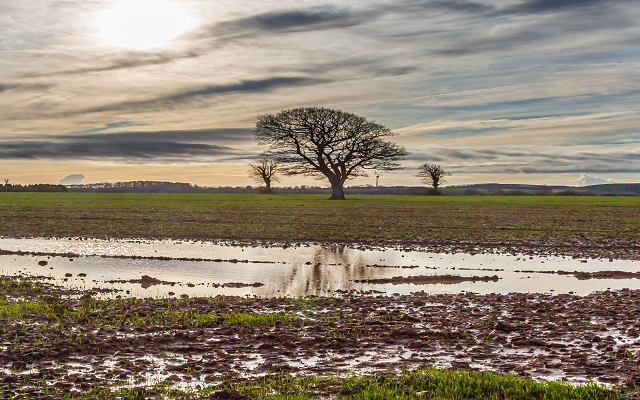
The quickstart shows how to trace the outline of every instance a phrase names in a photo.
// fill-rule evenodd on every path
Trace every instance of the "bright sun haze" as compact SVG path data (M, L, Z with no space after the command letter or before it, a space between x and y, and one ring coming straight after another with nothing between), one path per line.
M179 35L183 33L193 26L194 22L190 15L184 9L174 2L162 0L132 0L118 2L114 7L100 14L97 23L105 42L109 45L144 50L162 46Z

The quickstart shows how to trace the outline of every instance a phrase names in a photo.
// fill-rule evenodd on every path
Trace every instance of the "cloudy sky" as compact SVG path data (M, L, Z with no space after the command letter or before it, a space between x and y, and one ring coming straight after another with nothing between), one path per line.
M440 163L452 172L449 184L490 182L562 184L575 185L603 181L640 182L640 2L636 0L399 0L390 1L254 0L0 0L0 178L17 183L56 183L70 174L88 181L157 180L189 182L204 185L250 185L246 165L261 153L252 136L256 115L302 106L322 106L350 111L387 126L399 135L392 139L412 151L403 171L381 176L381 184L419 184L415 167L424 162ZM318 184L310 178L284 178L282 185ZM375 183L372 177L356 179L353 184Z

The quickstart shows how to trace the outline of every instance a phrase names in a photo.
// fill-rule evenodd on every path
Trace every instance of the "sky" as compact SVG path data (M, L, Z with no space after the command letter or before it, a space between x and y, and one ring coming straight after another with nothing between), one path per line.
M438 163L453 174L446 181L452 185L487 182L580 185L613 182L640 182L640 0L392 0L388 1L254 0L0 0L0 178L15 183L68 183L143 180L186 182L209 186L242 186L254 184L247 174L247 164L258 159L265 148L257 146L252 132L257 115L299 107L328 107L350 112L387 126L398 135L390 139L412 152L400 171L381 175L380 185L421 185L416 170L421 163ZM328 185L308 177L284 177L278 185ZM354 185L375 184L375 175L347 182Z

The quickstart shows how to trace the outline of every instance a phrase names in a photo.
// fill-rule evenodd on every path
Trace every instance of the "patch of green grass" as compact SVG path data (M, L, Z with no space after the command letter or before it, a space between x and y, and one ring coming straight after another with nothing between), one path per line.
M584 385L572 385L561 382L539 382L532 379L486 372L470 372L430 368L402 371L399 375L391 374L360 375L344 377L309 377L299 378L288 375L282 375L239 384L227 385L227 388L260 399L287 399L334 398L360 400L431 399L540 399L548 400L571 399L619 399L622 393L591 383Z
M560 382L538 382L528 378L494 374L489 372L480 373L437 369L432 368L404 371L399 374L379 374L342 377L335 376L325 377L314 376L304 377L296 377L286 374L275 376L269 376L235 383L229 382L198 389L177 390L163 384L142 388L120 387L112 385L100 385L81 393L74 393L73 398L84 399L132 399L136 398L157 399L191 399L216 398L223 393L227 396L237 396L219 398L239 398L243 395L253 399L276 400L336 399L355 400L392 400L427 399L440 400L469 399L558 400L562 399L591 400L612 400L622 398L628 394L591 383L584 385L572 385ZM55 393L55 388L47 389Z
M576 239L639 241L640 235L637 224L640 219L640 197L474 196L351 196L345 201L328 201L324 195L290 195L166 194L0 193L0 235L18 237L61 237L219 239L370 241L391 240L408 243L457 241L536 240L557 240Z
M6 295L22 295L26 294L33 295L37 295L42 294L54 286L54 285L34 280L24 279L16 279L16 277L10 276L11 277L0 276L0 293Z
M181 308L176 306L179 300L175 299L140 299L132 298L126 299L92 300L78 302L73 306L62 306L55 302L0 298L0 317L10 320L19 320L27 322L35 321L53 327L62 325L89 324L95 327L112 328L124 327L135 328L141 326L168 326L177 325L191 328L195 328L224 323L231 325L259 325L266 326L281 323L291 323L296 319L291 314L278 312L260 313L244 313L240 312L222 313L214 311L208 312L202 312L189 307ZM215 300L211 304L215 308ZM1 282L9 279L0 279Z
M291 315L284 313L277 313L275 312L262 314L258 313L251 313L233 312L235 313L228 314L224 316L224 322L228 324L239 325L272 325L278 323L282 323L291 322L293 319Z
M0 314L6 318L15 319L23 319L32 316L39 316L51 314L51 307L48 305L43 303L30 301L24 302L7 301L0 298Z

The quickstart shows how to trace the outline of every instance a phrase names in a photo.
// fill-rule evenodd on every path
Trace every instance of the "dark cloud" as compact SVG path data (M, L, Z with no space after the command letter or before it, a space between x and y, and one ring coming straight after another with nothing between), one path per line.
M438 55L460 56L465 55L499 51L507 51L517 47L531 43L553 36L551 32L537 31L524 31L501 36L493 36L481 37L474 40L457 43L450 48L435 50L431 53Z
M326 80L304 77L274 77L260 80L244 80L237 83L222 85L210 85L199 88L176 93L160 98L159 101L177 101L181 102L197 96L205 96L219 94L235 93L239 92L246 93L251 93L264 92L280 88L305 86L328 82Z
M34 136L18 141L0 141L0 159L42 159L61 160L106 159L145 160L156 159L161 160L179 160L188 161L192 159L237 159L250 158L255 155L232 147L215 143L246 142L253 139L252 130L248 129L213 129L146 132L126 132L91 134L76 134L49 136Z
M625 165L611 161L607 163L591 164L586 164L566 163L558 162L551 164L544 162L533 162L526 164L515 164L511 163L505 164L500 164L482 165L470 167L466 166L454 166L450 167L451 172L466 173L513 173L536 174L575 173L638 173L639 169L638 166L631 166Z
M517 147L497 147L475 148L432 148L425 154L414 153L413 159L427 159L432 155L436 155L446 159L469 160L493 160L499 158L509 157L518 158L531 158L533 157L554 160L577 161L611 161L612 159L624 161L635 161L640 163L640 149L632 150L604 151L567 151L562 147L557 147L519 146Z
M440 8L452 11L474 13L481 13L494 10L494 6L480 2L471 1L449 0L444 0L440 1L432 1L424 2L428 7L433 8Z
M46 90L52 87L54 85L41 84L17 83L0 83L0 92L3 92L11 90L33 90L37 91Z
M347 7L341 8L329 5L305 8L282 9L269 11L219 22L204 27L197 32L188 36L190 38L224 38L225 42L232 38L262 37L266 34L293 33L309 31L318 31L353 27L373 21L390 14L396 14L416 17L420 13L440 10L474 14L495 11L494 5L476 1L456 0L405 0L401 1L356 9ZM200 54L199 50L194 54Z
M389 14L411 15L415 17L417 13L439 10L473 13L480 13L494 10L493 6L479 2L459 0L441 0L435 1L410 0L406 1L355 10L351 9L338 9L329 6L304 9L294 9L276 10L215 24L206 28L204 32L200 33L198 37L209 36L217 37L222 36L252 36L261 37L265 34L274 33L313 31L347 28L370 22Z
M448 12L472 14L479 14L494 11L495 7L493 5L475 1L455 0L404 0L377 6L366 10L366 15L374 15L378 17L388 14L396 14L413 17L419 16L422 17L426 14L431 14L434 12Z
M154 65L161 65L168 64L180 59L195 58L200 56L204 53L193 50L183 52L171 53L127 52L124 54L118 54L109 59L96 60L92 60L93 65L89 66L57 71L31 72L20 74L19 78L47 77L72 75L78 75L90 73L115 71L142 67Z
M244 80L237 83L222 85L208 85L197 88L180 91L146 100L122 102L81 110L75 113L87 113L125 110L129 112L138 112L150 110L170 109L179 106L185 106L191 101L200 99L215 95L221 95L237 93L242 93L246 94L267 92L281 88L300 87L329 82L329 80L304 77L275 77L259 80Z
M451 148L430 148L426 151L414 152L411 159L422 162L437 162L448 163L451 171L459 173L524 173L528 174L545 173L638 173L640 169L640 149L628 150L612 150L568 151L562 147L519 146L519 147ZM463 163L456 165L452 163Z
M162 141L150 142L146 141L142 142L130 141L121 142L111 141L90 141L86 142L80 141L64 142L30 141L20 141L18 142L5 142L0 149L0 158L5 159L59 159L72 160L77 159L118 158L146 159L173 156L216 156L233 154L234 150L228 147L205 144L196 144Z
M530 0L513 7L507 9L506 13L541 13L552 12L584 8L597 8L606 7L617 4L622 3L622 1L612 0Z
M359 24L365 20L365 14L354 14L347 10L317 9L307 9L305 10L284 10L268 12L247 17L224 23L219 26L225 30L238 31L252 30L269 31L291 31L296 32L302 30L321 30L342 28Z
M177 141L190 143L191 142L239 142L254 141L253 128L229 128L227 129L208 129L186 130L151 131L133 132L123 132L92 134L77 134L60 136L56 136L57 139L85 141L88 142L101 142L107 140L123 142L133 141L142 143L147 142L166 141L170 142Z
M18 86L19 85L11 84L0 84L0 92L1 92L17 88Z

